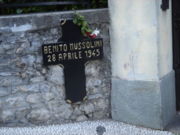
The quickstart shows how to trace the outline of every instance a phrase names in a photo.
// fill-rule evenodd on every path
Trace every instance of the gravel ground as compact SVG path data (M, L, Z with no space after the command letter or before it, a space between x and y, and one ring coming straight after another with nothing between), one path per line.
M138 127L110 120L102 120L100 121L87 121L83 122L66 124L58 125L45 126L31 127L7 128L1 127L0 130L0 135L175 135L169 132L165 131L154 130L140 127Z

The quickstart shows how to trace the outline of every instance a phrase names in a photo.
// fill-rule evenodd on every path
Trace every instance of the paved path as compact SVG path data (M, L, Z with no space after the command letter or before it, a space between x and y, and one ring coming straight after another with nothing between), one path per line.
M162 131L149 129L134 126L110 120L102 120L100 121L90 121L75 123L66 124L58 125L44 126L21 128L0 128L0 135L175 135L171 133L166 131Z

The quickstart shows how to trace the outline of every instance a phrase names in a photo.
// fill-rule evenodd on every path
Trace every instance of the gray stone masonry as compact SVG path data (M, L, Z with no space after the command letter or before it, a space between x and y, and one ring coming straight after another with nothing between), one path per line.
M107 118L110 116L110 93L111 77L110 54L109 31L109 26L108 9L99 9L97 10L91 10L77 11L86 17L87 21L90 23L90 27L94 29L97 28L101 31L100 35L104 41L104 56L103 60L89 61L86 65L85 71L86 73L86 80L87 100L79 104L67 104L65 101L65 96L64 79L63 68L58 65L54 66L44 67L42 63L42 57L41 48L42 44L57 42L61 35L60 19L71 19L73 15L73 12L59 12L23 15L5 16L0 16L0 126L27 126L53 124L75 121L79 121Z
M172 71L161 79L160 81L132 81L124 80L117 78L113 78L112 81L112 99L111 97L112 105L112 115L113 119L118 120L123 122L137 125L152 128L159 129L163 129L172 121L174 117L176 112L175 107L175 97L174 72Z

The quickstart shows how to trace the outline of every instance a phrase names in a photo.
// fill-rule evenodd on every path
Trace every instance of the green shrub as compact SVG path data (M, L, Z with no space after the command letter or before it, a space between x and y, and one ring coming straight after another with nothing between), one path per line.
M14 14L31 13L42 12L59 11L71 10L75 10L91 8L102 8L107 7L107 0L89 0L90 2L90 7L85 6L81 5L67 5L59 6L61 5L47 6L30 7L16 8L2 8L0 9L0 13L1 15ZM61 1L71 1L69 0L0 0L0 4L13 4L17 3L19 4L23 3L40 2L44 2ZM73 0L76 1L82 1L80 0Z

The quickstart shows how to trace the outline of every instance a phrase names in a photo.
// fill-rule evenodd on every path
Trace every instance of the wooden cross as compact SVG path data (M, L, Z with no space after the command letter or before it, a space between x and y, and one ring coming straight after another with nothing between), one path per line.
M45 66L61 64L64 68L64 75L66 94L66 101L68 101L71 103L79 102L84 100L86 96L86 84L85 67L85 63L90 60L102 59L103 55L103 39L99 38L94 39L86 38L82 35L79 27L72 22L72 20L68 20L63 23L62 28L62 36L58 41L57 43L45 44L42 46L43 62Z

